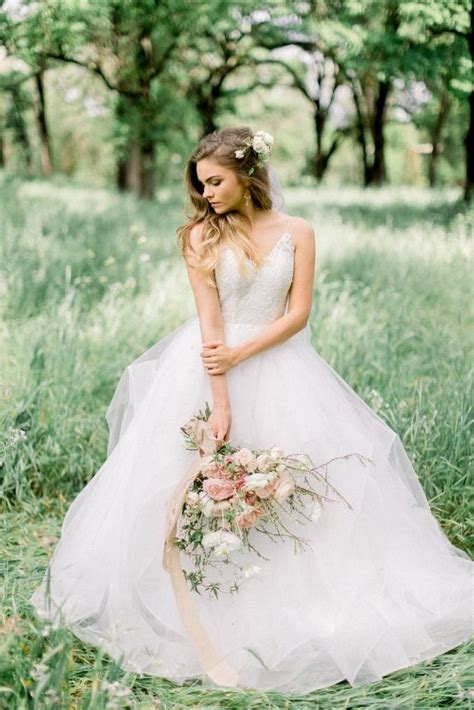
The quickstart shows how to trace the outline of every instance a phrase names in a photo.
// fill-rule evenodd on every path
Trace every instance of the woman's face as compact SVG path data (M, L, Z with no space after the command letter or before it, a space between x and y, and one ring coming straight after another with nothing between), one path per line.
M198 179L203 187L203 197L208 200L215 212L221 214L233 210L242 208L245 190L244 186L240 183L234 171L221 165L209 158L203 158L196 163L196 170Z

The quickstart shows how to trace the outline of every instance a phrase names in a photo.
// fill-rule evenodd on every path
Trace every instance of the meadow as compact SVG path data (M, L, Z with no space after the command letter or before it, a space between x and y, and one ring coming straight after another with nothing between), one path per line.
M0 177L2 268L0 288L2 350L0 354L1 374L0 489L3 527L0 545L3 578L0 617L0 708L189 708L404 708L474 707L474 641L410 669L399 671L370 686L355 689L345 682L304 696L206 689L198 678L181 687L162 679L125 673L108 656L76 639L67 630L55 630L39 622L27 600L40 579L59 536L62 518L73 498L98 469L106 456L107 434L105 411L122 371L135 357L195 313L185 268L176 251L175 229L185 218L180 186L159 190L152 204L108 190L66 183L58 178L47 181ZM434 514L454 545L473 555L470 470L472 418L472 231L474 211L461 204L459 190L405 187L376 189L291 187L285 191L288 211L311 220L317 236L317 266L311 322L314 348L399 435L418 473Z

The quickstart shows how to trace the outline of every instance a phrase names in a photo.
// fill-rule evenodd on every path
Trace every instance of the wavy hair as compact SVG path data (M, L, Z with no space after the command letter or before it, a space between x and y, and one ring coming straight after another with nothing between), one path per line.
M270 210L272 205L268 172L265 164L261 167L257 166L256 157L252 150L247 150L243 159L235 158L234 151L240 148L246 138L253 136L253 131L247 126L222 128L204 136L200 141L188 160L185 169L184 181L186 194L192 213L186 215L188 221L176 230L179 253L185 258L190 251L196 258L196 266L201 272L207 284L215 286L214 270L219 258L219 246L226 244L234 250L239 258L240 274L246 258L257 268L263 264L264 256L253 244L250 238L251 224L249 217L235 209L223 214L215 214L207 199L203 197L203 187L198 180L196 166L198 161L205 158L211 158L217 163L234 171L238 181L247 186L254 206L262 210ZM203 238L198 248L194 249L189 240L190 232L195 225L203 223ZM252 174L248 176L248 171L251 167L255 168Z

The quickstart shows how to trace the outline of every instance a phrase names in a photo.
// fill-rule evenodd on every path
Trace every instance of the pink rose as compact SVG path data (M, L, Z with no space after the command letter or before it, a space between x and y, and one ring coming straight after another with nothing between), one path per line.
M236 480L235 485L236 490L240 491L243 487L244 488L246 481L246 476L241 476Z
M236 516L235 521L237 525L241 528L249 528L256 524L256 523L263 513L261 509L251 506L247 506L246 510Z
M226 469L222 466L216 464L214 465L208 466L202 469L202 473L203 477L208 478L225 479L229 479L229 474Z
M223 500L232 496L234 492L234 484L228 480L220 478L206 478L203 483L203 489L209 496L215 500Z
M256 489L255 492L258 497L264 499L270 497L274 492L278 485L278 478L276 478L269 482L264 488Z

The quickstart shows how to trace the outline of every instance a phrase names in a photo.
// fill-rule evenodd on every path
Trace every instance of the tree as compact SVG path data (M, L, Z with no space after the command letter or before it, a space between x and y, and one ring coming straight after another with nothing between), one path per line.
M474 6L470 0L411 0L403 5L404 18L411 31L411 36L421 46L431 52L431 63L428 69L428 74L434 82L440 76L445 77L445 89L447 91L439 110L445 113L450 94L468 104L468 125L464 140L465 158L465 175L464 200L472 199L474 176L474 87L473 78L474 56Z

